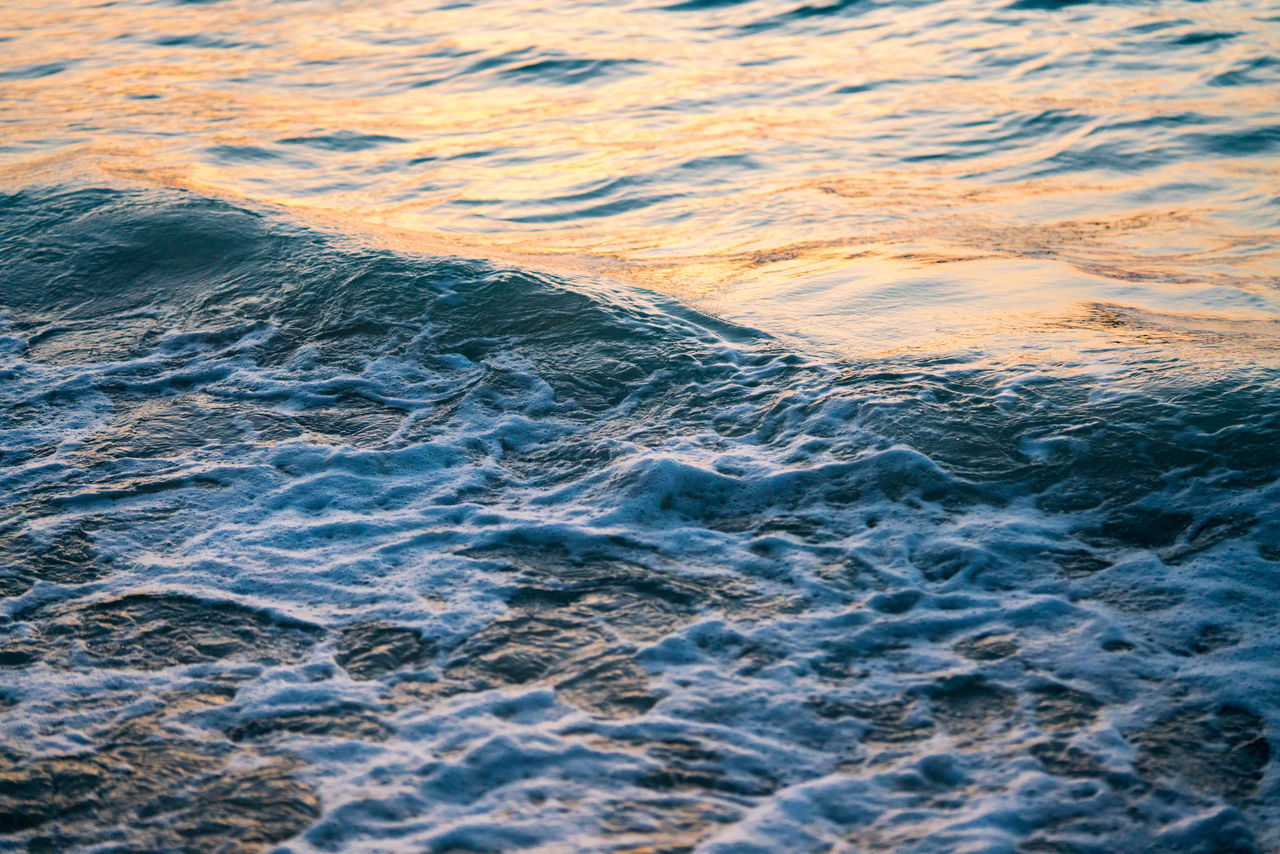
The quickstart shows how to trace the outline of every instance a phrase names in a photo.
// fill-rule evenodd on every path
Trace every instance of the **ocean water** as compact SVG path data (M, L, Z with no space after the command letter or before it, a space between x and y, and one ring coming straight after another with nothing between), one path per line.
M381 852L1276 852L1280 842L1280 6L1272 2L1020 0L643 0L639 2L62 2L4 4L0 37L0 851Z

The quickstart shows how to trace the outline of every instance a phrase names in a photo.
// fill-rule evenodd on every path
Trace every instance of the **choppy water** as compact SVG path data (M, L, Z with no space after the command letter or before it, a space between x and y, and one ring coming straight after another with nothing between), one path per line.
M1270 852L1280 845L1280 591L1280 180L1280 7L1268 3L862 2L355 4L226 2L8 5L0 20L0 851Z

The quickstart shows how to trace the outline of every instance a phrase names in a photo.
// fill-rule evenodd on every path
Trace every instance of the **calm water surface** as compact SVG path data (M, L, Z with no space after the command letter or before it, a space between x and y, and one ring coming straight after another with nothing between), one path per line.
M953 335L1058 320L1087 324L1081 305L1113 305L1155 313L1274 318L1277 263L1276 151L1280 146L1280 7L1270 3L876 2L759 2L564 4L253 3L11 5L4 26L3 174L9 186L69 181L173 187L326 219L344 231L386 226L407 244L493 258L500 252L554 271L583 268L695 299L762 325L869 350L948 342Z
M1280 6L1273 2L704 0L602 3L221 2L7 3L0 15L0 851L1269 852L1280 842L1280 360Z

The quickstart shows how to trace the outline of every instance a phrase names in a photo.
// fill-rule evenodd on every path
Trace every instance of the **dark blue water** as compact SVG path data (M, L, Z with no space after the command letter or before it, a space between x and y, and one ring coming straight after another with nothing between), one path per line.
M1259 3L703 3L557 6L197 3L15 9L0 38L0 851L1268 852L1280 843L1277 764L1280 379L1275 230L1276 10Z

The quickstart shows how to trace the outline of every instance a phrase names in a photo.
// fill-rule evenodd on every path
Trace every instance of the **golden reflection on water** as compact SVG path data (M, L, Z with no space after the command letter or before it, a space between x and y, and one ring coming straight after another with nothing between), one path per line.
M451 7L395 2L265 4L243 0L191 5L105 5L95 0L9 7L0 26L4 69L0 169L6 187L108 177L146 185L187 188L291 209L345 231L378 232L406 246L516 259L555 269L599 272L721 305L786 293L813 313L836 312L873 284L948 272L977 294L944 300L947 316L1053 309L1116 296L1061 287L1062 280L1123 283L1138 303L1179 288L1226 287L1259 295L1258 305L1229 305L1221 311L1264 317L1275 299L1279 251L1257 198L1275 194L1275 159L1190 152L1142 164L1144 143L1159 147L1161 119L1276 115L1277 86L1208 87L1204 83L1279 48L1278 28L1247 3L1017 13L975 0L869 9L859 15L768 26L799 4L772 0L679 13L652 3L549 6L520 0ZM1168 62L1132 46L1133 34L1171 27L1237 33L1201 62ZM1114 145L1136 151L1133 169L1059 165L1119 126L1135 127ZM1101 59L1124 50L1138 51L1123 75ZM1027 128L1036 117L1068 116L1063 128Z

